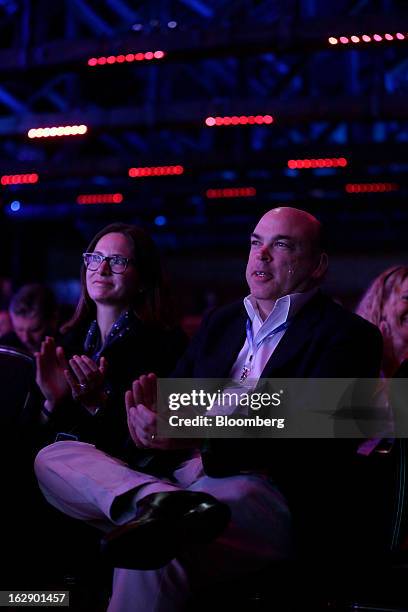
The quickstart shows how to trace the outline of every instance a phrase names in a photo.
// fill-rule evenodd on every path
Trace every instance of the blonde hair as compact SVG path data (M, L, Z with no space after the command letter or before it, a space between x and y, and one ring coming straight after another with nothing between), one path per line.
M386 320L387 307L390 303L391 298L397 293L402 283L408 275L408 266L399 265L389 268L379 275L372 283L363 296L356 310L357 314L379 327L381 322Z

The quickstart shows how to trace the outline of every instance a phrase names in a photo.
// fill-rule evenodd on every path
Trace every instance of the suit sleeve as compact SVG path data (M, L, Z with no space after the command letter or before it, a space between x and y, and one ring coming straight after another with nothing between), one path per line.
M383 344L381 333L377 328L357 319L345 329L338 330L324 346L318 362L315 367L315 378L375 378L379 376L382 358Z

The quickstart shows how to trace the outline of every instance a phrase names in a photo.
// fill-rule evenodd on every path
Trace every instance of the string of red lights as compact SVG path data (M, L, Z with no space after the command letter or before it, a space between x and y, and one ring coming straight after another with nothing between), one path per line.
M328 43L331 45L343 44L344 45L348 44L369 43L400 41L408 39L408 34L404 34L400 32L392 34L388 33L382 34L366 34L352 35L336 37L332 36L328 38Z
M36 173L32 173L28 174L3 175L0 180L1 184L5 186L9 185L26 184L33 184L37 183L39 179L39 175Z
M345 191L350 194L371 193L388 192L395 191L399 190L399 185L395 183L389 183L386 182L382 183L349 183L345 185Z
M103 56L88 58L87 65L91 67L97 67L97 66L117 64L130 63L137 61L147 61L163 59L166 55L165 51L159 50L154 51L142 52Z
M51 127L35 128L30 129L27 134L30 139L37 138L57 137L66 136L83 135L88 131L88 127L83 124L78 125L56 126Z
M228 188L208 189L206 192L206 197L209 199L232 198L252 197L256 196L256 189L253 187L239 187L237 188Z
M339 158L332 158L300 159L294 159L288 160L287 164L289 169L302 169L327 168L346 167L348 164L347 158L341 157Z
M121 203L123 200L123 194L119 193L113 194L82 194L78 196L76 200L78 204L89 204L112 203Z
M263 124L268 125L272 124L274 120L271 115L242 115L240 116L214 116L216 117L210 116L205 119L205 124L209 127L227 126L248 125L261 125Z
M184 173L184 167L180 165L174 165L169 166L164 166L142 167L137 167L129 169L128 173L131 178L137 178L157 176L174 175L180 175Z

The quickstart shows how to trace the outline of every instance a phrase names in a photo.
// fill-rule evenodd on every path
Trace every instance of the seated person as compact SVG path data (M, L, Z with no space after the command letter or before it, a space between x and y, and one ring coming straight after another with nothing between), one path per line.
M57 304L53 293L47 286L36 283L22 286L11 299L9 311L13 330L6 334L0 337L0 345L8 346L22 350L33 354L41 348L41 344L47 335L55 335L57 326Z
M388 408L389 436L393 434L400 435L408 434L408 426L403 425L401 418L405 421L404 414L406 413L404 396L405 390L401 382L393 381L393 401L389 402L390 386L390 379L394 377L399 378L405 378L406 367L404 364L408 356L408 267L403 265L397 265L386 270L376 277L364 294L356 310L357 314L374 324L380 329L383 339L383 352L381 369L382 381L377 392L377 404ZM373 440L369 440L361 447L361 452L371 452L381 441L379 437ZM398 396L402 402L397 400ZM395 426L398 420L399 425ZM393 441L389 440L389 444Z
M107 532L103 541L103 552L116 568L109 612L149 612L155 610L173 612L183 609L192 590L214 580L237 576L266 567L270 561L289 557L292 552L293 527L300 519L307 522L312 541L327 536L321 521L329 522L333 507L347 486L347 472L343 462L349 450L342 445L343 440L210 439L200 453L174 471L171 481L139 472L90 445L77 442L58 442L41 450L36 459L36 471L42 491L49 502L71 516L98 525ZM238 381L249 374L255 382L260 378L323 377L374 377L378 374L382 350L381 337L375 327L326 298L318 289L327 267L327 256L323 248L321 224L311 215L295 208L275 208L264 215L253 231L246 277L251 293L243 302L233 304L209 314L173 374L174 378L232 378ZM178 442L157 437L155 404L156 382L154 374L137 380L125 396L129 431L136 448L166 450ZM349 501L343 505L352 517L354 505ZM345 513L345 531L350 527ZM332 489L339 493L334 501Z
M81 294L74 316L62 327L61 346L57 347L53 338L47 338L36 355L37 381L45 399L41 416L50 442L59 434L95 444L100 448L117 456L126 455L128 435L124 402L124 394L135 378L152 370L163 376L170 373L188 342L176 324L170 306L159 254L153 241L141 228L121 223L114 223L104 228L94 236L83 255L81 274Z
M384 344L384 350L382 362L382 375L387 378L394 376L400 365L408 356L408 266L400 265L385 270L372 283L363 296L356 310L358 314L378 327L382 333Z

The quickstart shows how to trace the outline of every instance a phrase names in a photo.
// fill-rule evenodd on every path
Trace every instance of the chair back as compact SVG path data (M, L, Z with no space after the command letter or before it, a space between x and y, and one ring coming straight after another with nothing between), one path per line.
M33 357L29 354L16 349L4 346L0 346L0 421L1 431L5 432L12 426L16 427L20 421L30 401L35 383L35 362Z

